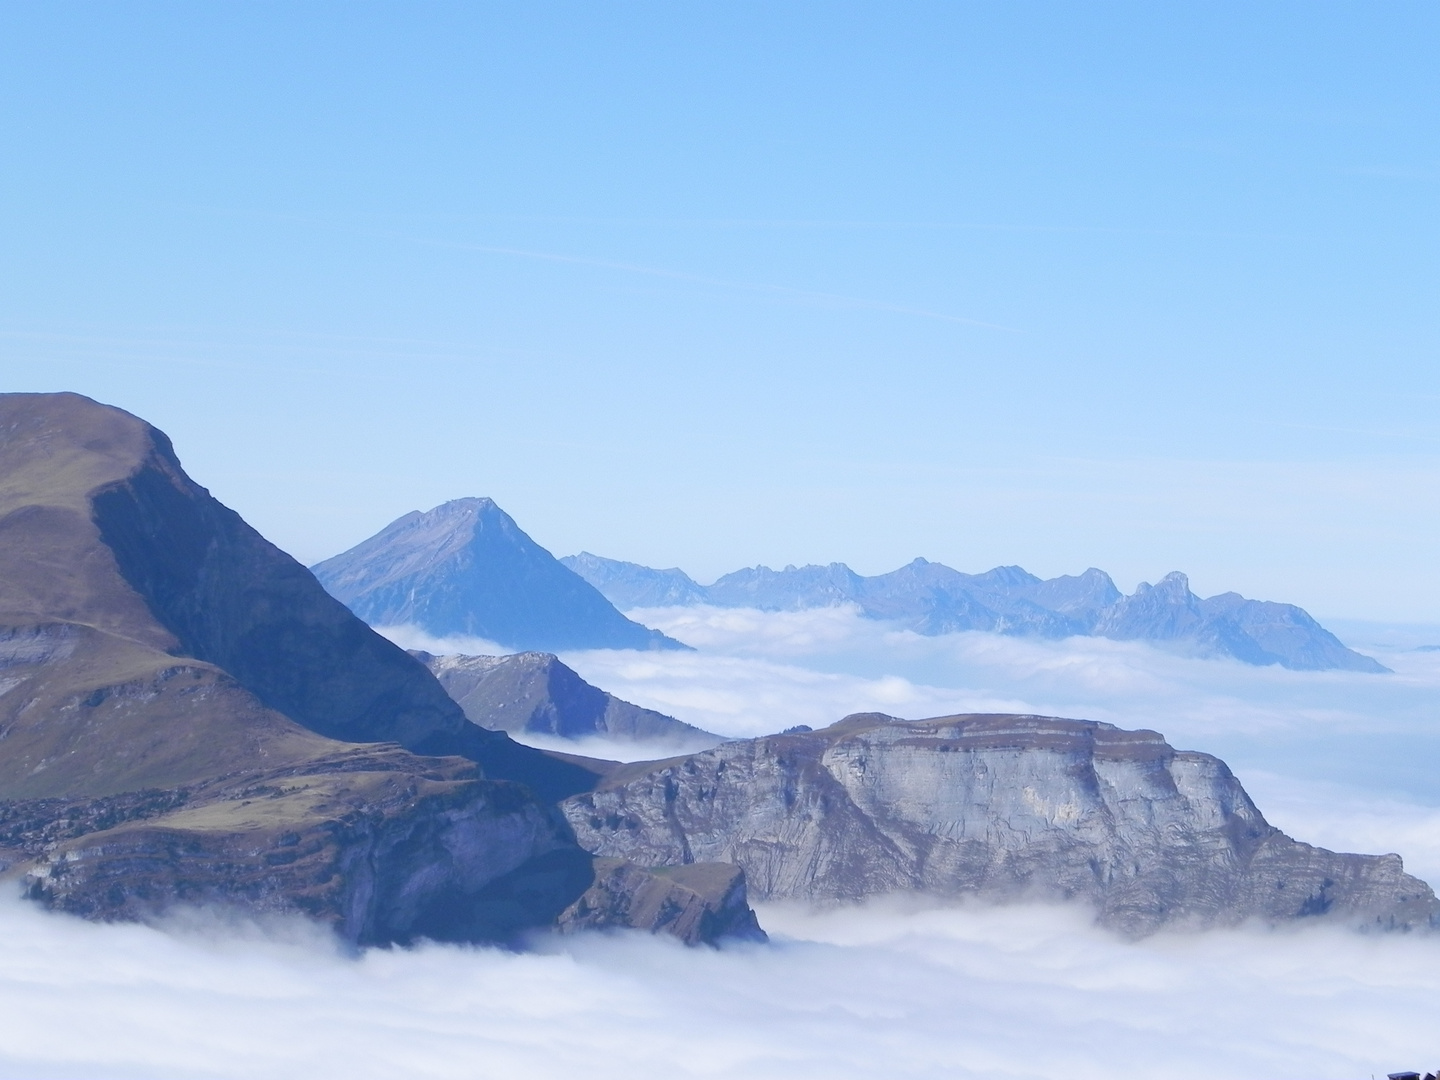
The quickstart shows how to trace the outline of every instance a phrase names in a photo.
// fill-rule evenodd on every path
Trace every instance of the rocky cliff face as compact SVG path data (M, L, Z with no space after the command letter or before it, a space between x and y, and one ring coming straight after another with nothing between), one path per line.
M133 918L182 902L216 902L263 910L299 911L327 921L355 941L504 940L528 928L551 926L600 879L549 800L594 785L596 768L546 755L473 725L420 663L377 635L323 591L315 579L185 476L166 436L131 415L75 395L0 395L0 873L25 880L30 896L93 918ZM720 913L734 896L721 890L693 900ZM612 924L622 924L624 909L611 907Z
M240 773L215 782L101 799L3 803L6 854L21 862L27 894L59 910L105 920L144 918L175 904L221 904L250 911L299 913L330 924L347 939L362 944L415 940L506 941L526 930L550 925L592 881L591 861L529 791L518 784L481 780L474 765L457 759L420 759L396 750L347 748L295 768Z
M470 498L451 501L424 513L413 512L392 523L375 536L311 569L327 590L372 626L414 625L435 636L473 635L514 648L548 650L599 648L684 648L676 641L625 618L602 594L536 543L490 499Z
M707 863L645 869L620 859L595 859L593 883L558 919L564 933L588 929L629 928L668 933L690 944L730 940L766 941L766 937L747 901L746 878L740 869L730 864Z
M434 655L414 649L411 654L425 664L473 723L491 730L546 735L569 739L595 737L673 747L672 753L692 752L716 745L724 740L675 718L628 703L590 684L552 654L531 652L499 656Z
M583 846L598 853L647 863L734 862L745 870L751 891L760 898L844 901L903 890L1004 900L1027 897L1079 899L1093 903L1106 924L1138 934L1169 924L1206 925L1327 915L1384 927L1431 926L1440 918L1440 905L1427 885L1404 874L1400 857L1338 854L1297 842L1270 826L1223 763L1205 754L1175 751L1154 731L1124 731L1101 723L1032 716L952 716L914 722L864 713L826 729L730 743L690 757L621 767L594 790L561 804Z

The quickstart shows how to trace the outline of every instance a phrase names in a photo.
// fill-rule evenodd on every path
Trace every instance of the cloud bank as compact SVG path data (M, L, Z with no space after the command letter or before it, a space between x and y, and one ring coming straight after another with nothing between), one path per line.
M1131 944L1091 927L1081 909L880 903L818 914L799 907L764 908L774 945L688 950L670 941L631 935L553 940L531 955L436 945L347 955L316 929L294 921L259 926L193 916L165 927L89 925L6 898L0 912L0 1076L122 1078L491 1078L631 1080L636 1076L807 1080L886 1077L1093 1078L1152 1074L1209 1080L1298 1077L1343 1080L1440 1063L1433 1032L1440 991L1440 939L1363 935L1332 928L1168 934Z

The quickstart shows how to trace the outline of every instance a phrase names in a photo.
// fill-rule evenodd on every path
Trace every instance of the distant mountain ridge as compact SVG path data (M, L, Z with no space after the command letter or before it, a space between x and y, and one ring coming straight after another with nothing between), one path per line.
M1370 657L1352 651L1302 609L1293 605L1248 599L1232 592L1202 599L1191 592L1186 575L1175 571L1154 585L1142 583L1130 597L1122 594L1106 572L1092 568L1079 575L1043 580L1014 565L972 575L920 558L888 574L861 576L842 563L773 569L763 566L741 569L704 587L677 569L661 570L584 553L560 560L624 610L646 607L708 605L783 612L854 603L866 617L897 622L924 635L970 630L1055 639L1073 636L1093 636L1162 644L1198 655L1231 657L1253 665L1277 665L1296 670L1346 670L1384 674L1388 669Z
M309 568L328 592L371 626L413 626L438 637L461 635L479 637L521 650L553 651L594 648L673 649L687 646L625 617L596 589L534 541L490 498L461 498L423 512L409 512L357 546Z

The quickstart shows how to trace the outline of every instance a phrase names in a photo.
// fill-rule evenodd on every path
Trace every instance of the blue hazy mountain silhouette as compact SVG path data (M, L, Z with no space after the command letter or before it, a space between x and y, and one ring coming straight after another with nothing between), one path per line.
M592 648L687 648L683 644L626 618L593 586L559 562L518 527L513 519L488 498L463 498L424 512L410 512L358 545L310 568L326 590L372 626L412 625L436 636L466 635L483 638L515 649L550 651Z
M1247 599L1233 592L1202 599L1191 592L1186 575L1172 572L1155 585L1142 583L1131 596L1124 596L1105 572L1092 568L1079 575L1043 580L1016 566L998 567L981 574L967 574L920 558L890 573L865 578L842 563L773 569L760 565L728 574L706 587L676 569L660 570L583 553L560 560L624 610L646 607L704 604L779 612L854 603L866 617L897 622L921 634L932 635L977 629L1009 635L1057 638L1079 635L1151 642L1196 655L1231 657L1254 665L1278 665L1297 670L1339 669L1379 673L1389 670L1373 659L1352 651L1302 609L1293 605Z

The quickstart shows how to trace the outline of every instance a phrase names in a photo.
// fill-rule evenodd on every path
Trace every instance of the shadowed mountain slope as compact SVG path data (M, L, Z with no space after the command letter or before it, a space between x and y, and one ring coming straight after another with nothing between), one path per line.
M1440 905L1428 885L1403 873L1400 857L1337 854L1293 840L1267 823L1225 764L1210 755L1175 750L1153 731L1125 731L1103 723L1035 716L965 715L910 721L861 713L822 730L731 742L689 757L620 766L598 788L561 804L584 846L600 854L651 863L721 860L740 865L758 898L837 902L902 891L992 899L1079 899L1092 903L1105 924L1136 934L1168 925L1228 925L1252 918L1281 921L1319 915L1382 928L1434 927L1440 920Z
M1230 657L1256 665L1277 664L1297 670L1340 669L1383 674L1387 669L1371 658L1350 650L1302 609L1292 605L1250 600L1232 592L1202 600L1191 593L1185 574L1173 573L1154 586L1142 582L1133 595L1124 597L1107 574L1093 567L1080 575L1043 580L1017 567L999 567L975 576L920 559L887 574L864 578L840 563L773 570L762 565L725 575L710 586L700 586L677 569L659 571L586 553L562 560L623 607L706 604L773 611L796 610L850 603L870 618L893 621L924 635L970 630L1049 638L1083 635L1150 642L1193 655Z
M186 477L165 435L127 413L73 394L0 395L0 868L52 906L99 918L138 918L178 901L240 904L254 910L299 911L330 922L352 941L506 939L528 927L568 925L587 890L613 895L616 873L607 867L604 882L547 801L593 785L597 770L533 750L471 724L421 663L380 637L324 592L313 577ZM585 925L625 924L622 911L587 904ZM692 900L735 913L734 889ZM644 880L650 872L636 866L623 880Z
M671 717L624 701L592 685L552 654L532 652L500 656L435 655L414 649L410 654L425 664L472 722L490 730L545 735L568 739L599 737L669 748L671 753L693 752L719 744L724 739Z
M372 626L414 626L438 637L461 635L478 637L517 649L549 651L596 648L684 648L680 643L627 619L601 593L532 540L489 498L466 498L448 502L429 511L408 513L359 545L311 568L326 589Z

